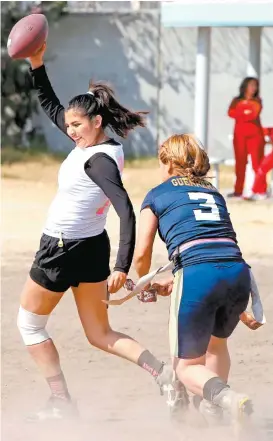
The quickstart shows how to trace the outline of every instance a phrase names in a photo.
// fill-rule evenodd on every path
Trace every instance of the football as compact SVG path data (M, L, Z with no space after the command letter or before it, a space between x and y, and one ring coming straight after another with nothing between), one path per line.
M42 14L32 14L22 18L13 27L9 35L7 46L9 56L14 59L27 58L33 55L41 48L43 44L46 40L48 35L48 23L46 17Z

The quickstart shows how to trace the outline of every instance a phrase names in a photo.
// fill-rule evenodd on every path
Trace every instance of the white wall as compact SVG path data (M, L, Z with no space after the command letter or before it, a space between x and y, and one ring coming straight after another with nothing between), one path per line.
M156 150L157 122L158 54L158 23L156 15L143 14L139 15L126 15L115 18L105 15L67 16L55 27L51 27L48 44L47 65L49 76L56 91L63 103L67 104L70 97L86 91L90 78L109 81L114 87L122 103L136 110L149 110L148 127L129 136L125 143L126 155L154 154ZM217 28L212 30L212 49L209 138L209 151L212 156L232 157L232 150L228 135L232 133L233 122L226 115L228 105L234 95L238 94L238 87L246 72L248 49L248 30L244 28ZM163 29L161 42L162 56L162 87L160 95L160 141L174 132L193 131L195 56L197 31L193 27L179 29ZM262 40L262 61L261 94L264 105L262 120L264 125L273 125L273 28L263 29ZM40 120L51 148L57 150L66 150L72 148L72 143L53 126L49 122L45 116L41 115Z

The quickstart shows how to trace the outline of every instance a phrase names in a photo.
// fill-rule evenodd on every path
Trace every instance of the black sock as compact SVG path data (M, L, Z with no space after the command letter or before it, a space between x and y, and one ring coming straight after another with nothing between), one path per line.
M229 387L226 382L224 382L221 378L217 377L213 377L205 383L203 390L203 398L211 402L215 401L214 400L214 397L218 395L223 389L225 389L229 388Z
M149 372L153 377L157 377L162 370L163 369L164 363L155 358L151 352L147 350L144 350L141 354L138 360L138 365Z

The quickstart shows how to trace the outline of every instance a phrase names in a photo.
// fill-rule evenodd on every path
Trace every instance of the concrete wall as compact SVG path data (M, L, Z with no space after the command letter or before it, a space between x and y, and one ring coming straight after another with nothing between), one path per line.
M193 28L162 29L161 40L161 60L158 59L158 15L141 13L116 16L91 14L79 16L74 15L66 16L57 26L50 29L46 63L51 81L64 106L72 96L86 91L90 78L104 80L112 83L122 103L136 110L150 110L147 129L141 129L130 135L124 144L127 156L151 155L156 152L157 139L161 141L174 132L193 131L193 123L195 66L195 56L197 31ZM232 149L229 136L232 132L233 123L226 115L227 108L232 97L237 94L240 81L245 76L248 52L248 28L217 28L212 30L212 53L210 103L209 146L210 155L232 157ZM263 29L262 44L262 64L261 93L264 105L262 120L264 125L273 125L273 28ZM49 146L55 150L68 150L74 145L50 123L42 113L39 120L45 132ZM158 60L162 73L162 82L160 86L158 75ZM158 93L159 87L160 91L158 112Z

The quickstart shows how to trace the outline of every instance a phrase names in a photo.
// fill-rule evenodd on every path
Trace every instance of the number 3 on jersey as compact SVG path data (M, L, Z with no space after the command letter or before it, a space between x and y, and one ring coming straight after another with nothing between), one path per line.
M220 221L220 217L219 210L216 204L214 197L210 194L198 192L189 192L188 195L191 200L195 200L196 201L201 199L206 201L203 203L199 203L199 206L211 210L209 213L206 209L206 211L202 211L202 209L193 210L195 217L196 220L199 221L207 220L210 221Z

